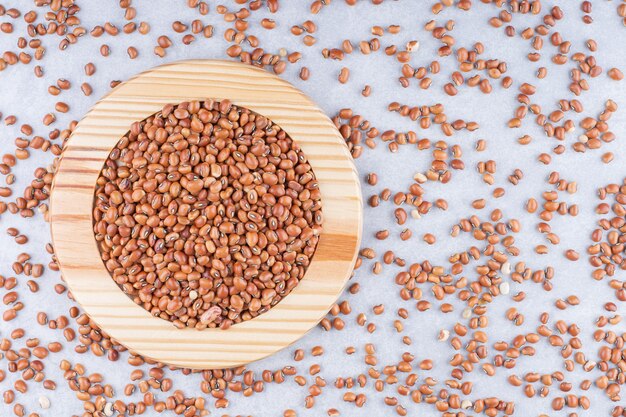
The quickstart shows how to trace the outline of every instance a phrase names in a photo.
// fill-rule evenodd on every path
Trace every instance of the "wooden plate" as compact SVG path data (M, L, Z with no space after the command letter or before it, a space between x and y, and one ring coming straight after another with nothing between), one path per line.
M54 181L50 207L51 228L55 250L63 276L76 300L97 324L112 337L133 351L157 361L186 368L213 369L237 366L265 357L293 343L321 320L341 293L351 273L360 243L362 223L362 200L357 172L344 141L332 122L308 97L287 82L261 69L234 62L207 60L190 60L159 66L122 83L96 104L79 124L67 143ZM296 288L271 310L251 320L235 325L228 330L210 329L176 329L171 322L152 316L120 290L103 264L92 229L92 210L96 180L109 153L134 121L142 120L160 110L164 104L209 98L219 100L226 99L267 117L284 129L303 149L319 181L324 218L323 229L315 255L304 277Z

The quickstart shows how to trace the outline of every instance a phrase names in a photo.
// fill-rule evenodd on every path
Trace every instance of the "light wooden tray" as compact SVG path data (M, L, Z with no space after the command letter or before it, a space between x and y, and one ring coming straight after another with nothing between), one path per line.
M265 357L293 343L321 320L341 293L351 273L360 243L362 223L362 200L357 172L344 141L330 119L305 95L287 82L261 69L234 62L207 60L190 60L159 66L122 83L95 105L78 125L66 146L54 181L50 207L51 228L56 255L64 278L76 300L97 324L112 337L133 351L157 361L186 368L213 369L237 366ZM110 276L101 259L92 228L92 210L96 180L109 153L134 121L142 120L160 110L166 104L206 98L225 99L268 117L286 131L303 149L319 181L324 219L323 228L315 255L304 277L296 288L271 310L251 320L235 325L228 330L210 329L176 329L171 322L154 317L124 294Z

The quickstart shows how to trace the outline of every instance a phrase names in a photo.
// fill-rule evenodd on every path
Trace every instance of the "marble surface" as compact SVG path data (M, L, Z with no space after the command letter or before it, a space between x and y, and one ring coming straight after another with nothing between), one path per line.
M472 244L468 237L451 238L448 231L460 219L475 213L486 219L490 210L500 208L507 218L518 218L524 227L515 239L522 252L519 258L534 268L555 267L554 288L550 293L533 283L511 284L511 294L498 297L489 307L488 345L537 328L540 313L547 310L553 319L577 323L581 329L582 350L589 357L596 357L599 346L591 337L605 301L617 301L606 283L592 280L585 250L598 217L594 213L597 187L624 179L626 150L622 137L626 131L626 82L616 83L603 74L589 82L591 89L580 97L586 114L596 117L610 97L622 107L609 121L617 140L581 155L568 148L580 132L580 128L565 140L566 154L553 156L550 166L536 162L540 152L550 153L558 141L544 136L529 116L522 130L507 129L506 122L516 109L517 88L522 81L536 84L539 93L532 98L545 109L555 109L559 98L574 98L568 90L570 65L556 66L549 60L555 50L546 39L540 62L530 64L525 55L533 51L528 41L506 37L503 30L490 27L486 22L500 10L477 0L469 13L449 8L436 17L440 23L454 18L456 45L470 49L476 40L485 43L484 57L505 60L514 84L508 91L496 87L489 96L464 85L455 98L444 95L443 86L456 66L454 57L436 58L439 45L422 26L431 19L430 2L413 0L387 1L378 7L365 0L352 8L337 0L315 16L309 15L309 0L280 1L280 13L271 16L265 9L251 16L249 33L258 37L266 51L277 53L280 48L303 53L301 62L289 66L283 76L315 100L332 117L343 107L351 107L380 130L417 130L420 137L444 139L438 127L423 131L415 123L385 109L392 100L411 105L443 103L450 120L472 120L481 124L477 132L457 131L447 142L461 145L466 170L454 173L451 182L426 186L430 198L446 198L450 207L407 222L414 238L404 243L398 237L401 228L393 222L393 203L365 209L364 247L373 247L379 255L390 248L410 263L428 259L434 264L445 262L449 255ZM44 78L33 77L33 64L12 66L0 73L0 113L19 117L16 126L0 125L0 151L12 153L21 122L32 124L37 135L49 132L41 123L43 114L54 111L54 102L62 100L70 104L70 113L58 115L54 127L64 128L72 120L79 120L100 96L109 91L111 80L124 80L157 64L191 58L226 58L223 32L229 26L215 10L218 2L211 2L211 13L203 17L180 1L154 0L150 2L136 1L137 21L149 21L152 29L148 35L86 36L63 52L57 49L57 37L45 37ZM308 370L314 362L321 366L320 374L331 386L337 377L354 377L366 372L364 344L375 344L379 368L399 361L404 351L412 352L418 361L429 358L436 364L431 372L417 371L420 377L432 376L441 382L449 377L452 348L436 340L439 331L464 322L461 304L454 300L455 311L444 315L435 308L420 314L412 301L401 301L394 279L399 267L386 265L379 276L371 272L373 261L365 261L352 280L362 286L358 295L343 294L353 307L343 331L326 332L318 326L293 346L249 367L256 372L292 365L311 382ZM308 390L290 379L282 385L266 384L265 392L248 398L229 392L230 406L222 411L211 408L211 415L281 416L286 408L296 409L299 416L324 416L329 408L338 408L342 416L395 415L394 409L383 404L384 396L397 396L410 415L439 415L433 407L398 396L394 385L377 394L370 380L365 388L352 390L369 396L363 410L341 400L344 391L327 386L311 411L303 407ZM599 377L600 371L565 373L574 394L589 396L593 407L588 411L566 409L558 413L551 411L550 402L559 392L555 384L547 398L526 399L522 390L506 383L509 374L564 372L560 351L541 340L535 356L520 358L514 370L498 369L494 377L487 377L478 369L465 377L475 385L469 400L491 396L516 402L516 416L563 415L576 411L579 415L604 416L615 405L595 387L584 393L577 387L583 379ZM45 416L82 415L83 409L56 366L62 358L84 364L89 372L100 372L120 396L133 368L126 364L126 353L116 364L90 354L74 354L74 343L66 343L63 351L46 359L46 374L58 383L57 391L46 393L39 384L30 383L28 393L17 398L29 411ZM572 52L586 52L585 41L591 37L598 42L597 63L605 69L616 67L626 70L626 30L616 12L619 1L593 1L593 25L583 25L579 2L557 2L566 13L556 28L572 45ZM415 83L403 90L398 82L401 64L381 51L367 56L354 52L342 62L322 58L321 49L339 47L343 40L371 40L370 26L401 25L400 34L381 37L382 47L418 39L421 47L411 57L413 67L426 66L438 58L442 72L434 77L430 90L421 91ZM397 191L411 184L414 173L427 169L431 154L406 145L393 155L381 141L374 150L366 149L356 163L362 178L372 171L379 174L378 186L362 186L365 198L387 187ZM562 241L546 255L535 255L533 246L548 243L536 230L539 218L523 211L526 200L552 188L545 181L551 170L560 172L562 178L579 183L578 193L564 198L581 209L578 217L557 217L550 223ZM0 339L18 326L26 329L28 337L38 337L45 343L62 338L62 333L35 324L36 312L45 311L50 317L67 313L72 301L53 292L61 274L48 271L38 281L41 291L31 295L20 276L20 294L25 307L15 322L0 322ZM49 262L43 247L51 239L47 225L40 216L28 221L7 214L0 216L0 275L13 276L11 265L18 253L29 252L35 262ZM81 1L81 23L88 28L109 21L120 27L126 22L116 1ZM175 19L188 24L197 18L216 27L213 39L200 38L186 47L170 26ZM31 158L16 165L16 194L29 183L34 168L51 163L52 155L33 150ZM167 371L176 389L182 389L189 396L200 395L200 376ZM288 29L310 18L317 24L317 44L308 48ZM504 318L504 311L514 303L510 297L520 291L527 293L525 302L514 305L526 316L526 323L518 329ZM13 49L26 24L3 15L0 22L14 21L15 33L0 35L0 51ZM495 186L485 185L475 168L478 161L496 160ZM163 60L152 53L158 35L168 34L174 43ZM55 98L45 91L59 77L72 81L72 88ZM16 246L3 230L16 226L31 239L25 247ZM561 312L554 307L555 300L574 294L580 298L581 304ZM515 16L512 24L519 30L541 23L540 16ZM403 333L397 335L392 325L399 307L409 310ZM373 335L355 323L359 311L378 327ZM349 83L341 85L336 80L342 65L352 69ZM515 188L506 178L518 167L525 177ZM276 30L265 30L258 25L263 16L277 20ZM579 262L566 261L563 251L574 248L582 255ZM489 200L484 211L473 210L470 203L479 197ZM51 398L52 408L43 411L36 401L41 394ZM306 360L297 363L292 360L295 348L307 350ZM10 373L0 385L0 392L12 387L16 375ZM297 75L303 64L311 70L310 80L302 82ZM377 242L373 233L388 227L391 238ZM90 61L98 67L94 76L87 78L82 68ZM535 138L529 146L520 146L515 140L524 133ZM93 95L85 97L78 87L87 80L93 87ZM429 247L420 238L425 233L435 234L438 243ZM2 5L27 10L26 2L1 0ZM324 356L314 358L307 353L316 345L325 346ZM477 139L487 140L487 150L478 154L473 148ZM615 154L615 161L604 165L599 157L607 150ZM130 61L125 49L132 45L139 49L139 58ZM496 200L490 195L496 185L505 188L505 196ZM540 66L548 68L548 76L540 81L533 76ZM105 59L98 52L103 42L111 47L111 55ZM365 83L372 86L372 96L364 99L360 93ZM0 402L0 416L12 415L11 407ZM385 313L376 317L371 307L384 303ZM411 346L401 344L403 334L414 340ZM357 352L348 357L343 351L351 345ZM226 5L235 11L239 6L229 0ZM621 333L626 329L622 323L613 329ZM556 2L544 2L544 12ZM475 274L468 268L468 279Z

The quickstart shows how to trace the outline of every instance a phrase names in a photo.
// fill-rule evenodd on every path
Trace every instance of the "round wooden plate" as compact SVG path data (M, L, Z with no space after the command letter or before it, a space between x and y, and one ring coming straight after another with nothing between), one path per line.
M55 177L50 207L51 228L56 255L64 278L76 300L97 324L112 337L133 351L157 361L186 368L213 369L237 366L265 357L293 343L321 320L341 293L351 273L360 243L362 220L362 200L357 172L344 141L332 122L311 100L289 83L263 70L239 63L210 60L189 60L156 67L121 84L96 104L79 124L68 141ZM109 153L134 121L142 120L160 110L166 104L206 98L225 99L268 117L286 131L303 149L319 181L324 219L323 230L313 259L304 277L296 288L271 310L251 320L235 325L228 330L210 329L176 329L171 322L153 316L130 299L114 282L104 265L94 236L92 212L96 180Z

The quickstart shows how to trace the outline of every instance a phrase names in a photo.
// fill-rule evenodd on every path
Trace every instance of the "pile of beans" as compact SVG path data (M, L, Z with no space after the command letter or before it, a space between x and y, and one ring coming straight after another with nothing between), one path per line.
M624 93L626 1L464 0L402 1L380 0L220 0L86 2L81 0L0 1L0 149L0 219L3 262L0 266L0 415L39 417L50 415L100 417L167 414L191 417L243 415L324 416L384 415L626 417L626 337L622 315L625 301L626 184L623 171ZM209 57L237 60L278 74L313 96L332 117L360 171L366 203L363 242L348 289L314 330L289 350L248 366L221 370L175 369L128 351L81 311L59 274L53 246L42 238L55 171L67 140L88 107L127 77L172 59ZM133 124L104 167L94 203L94 230L106 266L119 286L141 306L179 327L226 327L251 318L277 303L299 280L314 252L322 214L314 174L286 133L261 116L226 102L174 103L148 119Z
M208 99L165 106L160 112L140 122L135 122L109 155L97 183L94 207L94 229L104 263L115 281L133 300L155 316L171 321L178 327L218 327L225 329L236 323L254 318L273 307L296 286L312 260L322 226L321 198L317 180L304 154L286 132L266 118L224 100L220 102Z

